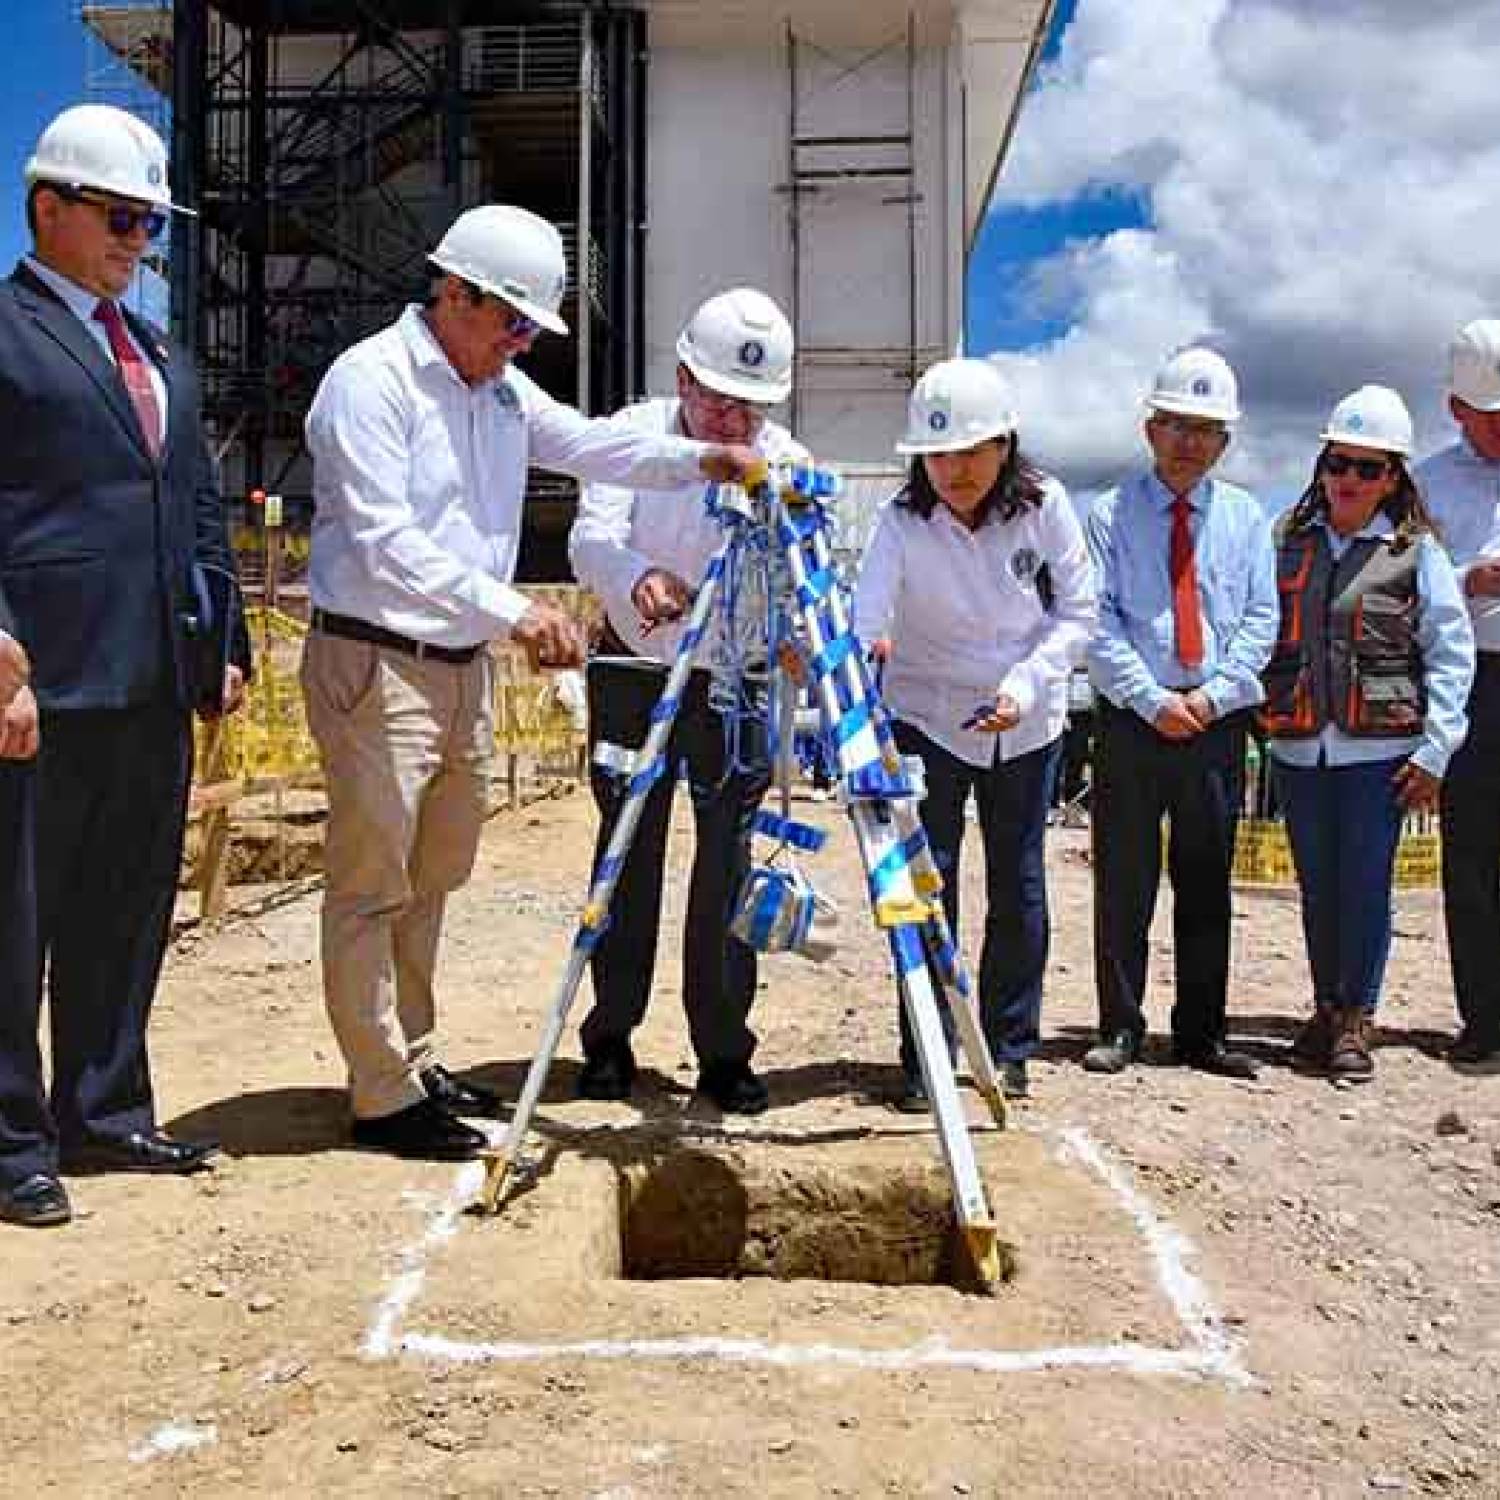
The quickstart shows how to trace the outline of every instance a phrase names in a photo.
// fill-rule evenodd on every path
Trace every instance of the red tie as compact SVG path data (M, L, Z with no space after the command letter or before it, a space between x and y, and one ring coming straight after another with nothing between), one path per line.
M161 424L160 411L147 365L128 333L117 303L100 300L93 317L103 325L152 458L159 456L161 445Z
M1194 547L1190 523L1191 507L1186 499L1178 498L1173 501L1169 560L1172 589L1176 654L1184 666L1194 669L1202 664L1204 655L1202 618L1198 591Z

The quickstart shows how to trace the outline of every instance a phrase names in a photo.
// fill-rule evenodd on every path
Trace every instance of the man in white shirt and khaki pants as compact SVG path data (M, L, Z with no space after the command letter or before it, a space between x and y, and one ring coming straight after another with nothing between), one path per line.
M555 227L521 208L490 204L461 214L429 257L436 275L428 302L344 353L326 373L306 422L316 501L310 572L313 617L302 666L303 690L328 789L327 884L322 916L323 979L330 1020L347 1065L356 1144L406 1157L455 1160L477 1155L486 1139L458 1116L493 1111L496 1096L447 1072L436 1056L433 975L445 900L471 873L483 820L486 776L493 743L491 639L504 636L523 645L535 666L563 669L583 660L582 633L563 612L528 600L512 587L528 463L595 481L663 485L743 478L760 463L746 447L709 445L584 416L551 398L512 364L542 329L560 333L566 259Z

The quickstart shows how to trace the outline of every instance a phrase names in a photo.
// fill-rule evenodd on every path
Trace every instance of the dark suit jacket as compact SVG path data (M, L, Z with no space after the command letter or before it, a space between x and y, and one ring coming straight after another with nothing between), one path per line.
M43 711L125 708L151 702L193 703L186 633L195 608L191 574L197 562L233 569L216 469L201 430L199 388L188 356L128 312L131 332L157 363L168 388L168 429L160 463L148 453L126 389L112 360L71 312L22 264L0 287L0 626L18 637L31 655L33 688ZM234 659L249 672L249 648L242 621L237 625Z

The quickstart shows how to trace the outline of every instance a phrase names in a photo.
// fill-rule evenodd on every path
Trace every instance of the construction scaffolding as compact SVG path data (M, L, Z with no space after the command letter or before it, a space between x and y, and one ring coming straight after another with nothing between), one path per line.
M791 311L797 346L792 414L794 429L801 431L808 401L904 394L924 366L942 353L921 343L918 237L918 212L925 199L918 187L916 94L918 51L915 15L908 11L903 30L879 45L856 50L830 49L799 33L789 19L785 34L789 114L786 183L791 269ZM859 244L865 263L885 267L880 298L850 303L850 277L835 258L847 256L851 242Z
M174 117L173 168L176 191L201 217L179 227L170 258L172 324L200 359L207 421L224 455L226 491L239 497L258 489L283 494L293 520L310 500L311 478L302 439L302 421L322 373L342 349L385 324L427 290L426 254L458 211L485 200L519 203L558 223L568 248L570 291L563 310L573 335L540 341L526 368L552 394L590 410L611 410L641 388L643 20L635 6L600 0L245 0L141 5L119 0L81 12L96 46ZM520 563L522 577L565 577L563 548L575 501L572 485L543 479L534 485Z
M86 100L127 110L151 124L165 140L170 138L171 125L168 92L172 7L169 0L121 0L107 7L83 2L78 9L84 36L84 93ZM142 262L142 271L125 297L131 306L151 320L164 324L168 316L168 270L171 240L170 231L150 247Z

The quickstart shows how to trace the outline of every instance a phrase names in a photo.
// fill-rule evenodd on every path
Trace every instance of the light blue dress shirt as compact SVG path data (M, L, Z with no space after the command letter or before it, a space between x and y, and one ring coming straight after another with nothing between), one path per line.
M1200 687L1212 703L1216 718L1258 704L1264 699L1260 676L1272 653L1279 621L1274 544L1269 520L1252 494L1219 480L1205 478L1189 496L1199 598L1204 628L1204 662L1187 667L1176 655L1170 568L1172 494L1154 474L1140 474L1098 498L1084 528L1097 575L1100 626L1085 656L1094 686L1108 701L1153 723L1172 692Z
M1475 670L1475 641L1469 615L1453 565L1439 542L1429 535L1420 538L1417 574L1418 605L1417 638L1422 657L1427 706L1422 735L1391 738L1352 737L1331 723L1315 738L1270 740L1272 757L1290 765L1309 769L1321 763L1334 766L1408 758L1433 775L1442 778L1452 755L1467 734L1466 704ZM1390 519L1381 512L1352 537L1341 537L1324 523L1333 556L1337 560L1356 537L1390 537L1394 529Z
M29 270L51 290L70 310L113 365L118 366L106 329L94 316L102 299L40 261L34 256L25 256L24 261ZM127 323L126 336L139 352L153 390L162 427L155 437L161 442L165 431L168 412L169 392L153 351L144 348Z
M1444 545L1458 573L1461 588L1471 565L1500 558L1500 462L1482 457L1465 438L1418 464L1412 475L1440 529ZM1500 652L1500 596L1475 595L1465 597L1480 652Z

